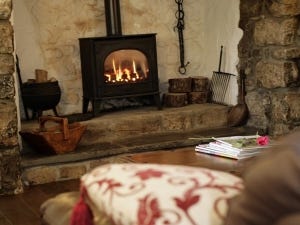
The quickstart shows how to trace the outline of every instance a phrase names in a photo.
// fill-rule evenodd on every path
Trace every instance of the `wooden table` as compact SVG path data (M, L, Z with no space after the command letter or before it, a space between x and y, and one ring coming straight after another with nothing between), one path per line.
M137 163L151 163L168 164L181 165L201 167L229 172L238 176L242 176L246 169L255 161L257 157L240 160L231 159L217 156L200 153L195 152L194 147L185 147L181 148L172 150L162 150L142 153L132 154L126 155L125 158L129 161Z

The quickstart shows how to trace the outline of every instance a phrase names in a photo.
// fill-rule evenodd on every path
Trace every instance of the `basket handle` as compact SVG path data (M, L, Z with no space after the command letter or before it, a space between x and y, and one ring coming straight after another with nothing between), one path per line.
M41 131L45 131L45 123L48 121L53 121L57 123L61 124L62 128L63 135L64 139L65 140L69 139L69 135L68 119L66 118L51 116L41 116L40 118L39 116L39 121L40 129Z

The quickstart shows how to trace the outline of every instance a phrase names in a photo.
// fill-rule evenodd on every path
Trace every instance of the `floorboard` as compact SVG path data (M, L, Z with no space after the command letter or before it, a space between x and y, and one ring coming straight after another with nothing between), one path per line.
M0 197L0 225L40 225L40 216L39 209L41 204L48 199L60 193L64 192L73 191L77 191L79 187L79 180L68 180L70 181L65 181L46 184L28 187L26 187L23 194L12 196L4 196Z

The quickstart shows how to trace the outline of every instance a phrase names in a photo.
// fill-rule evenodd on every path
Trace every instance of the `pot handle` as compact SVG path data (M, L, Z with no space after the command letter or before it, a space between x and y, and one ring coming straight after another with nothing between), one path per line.
M51 116L43 116L39 117L39 127L40 131L46 131L45 124L48 121L52 121L61 124L64 140L65 140L69 139L69 133L68 120L67 118Z

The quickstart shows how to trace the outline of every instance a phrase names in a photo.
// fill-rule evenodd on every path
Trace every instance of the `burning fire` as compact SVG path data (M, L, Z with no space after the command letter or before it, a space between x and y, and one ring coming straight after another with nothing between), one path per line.
M104 75L105 77L105 82L108 83L122 83L135 82L143 80L147 78L147 72L149 72L145 69L142 69L141 66L137 66L135 60L132 60L131 65L123 66L122 68L121 64L117 65L116 64L115 60L113 58L112 63L112 68L108 70L106 70Z

